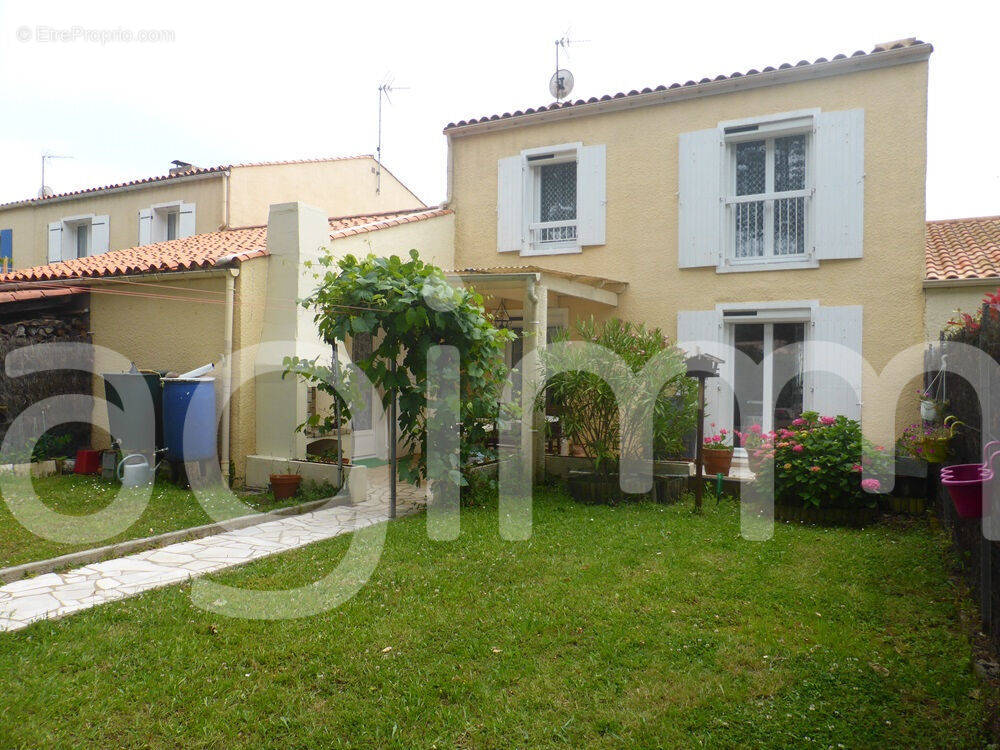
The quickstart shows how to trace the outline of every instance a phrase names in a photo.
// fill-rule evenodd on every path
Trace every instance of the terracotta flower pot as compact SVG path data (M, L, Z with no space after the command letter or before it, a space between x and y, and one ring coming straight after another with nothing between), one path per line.
M302 479L301 476L293 474L271 474L269 478L272 492L276 500L285 500L294 496L298 491Z
M719 449L704 447L702 451L703 465L705 473L712 476L719 474L728 475L731 465L733 457L733 449Z

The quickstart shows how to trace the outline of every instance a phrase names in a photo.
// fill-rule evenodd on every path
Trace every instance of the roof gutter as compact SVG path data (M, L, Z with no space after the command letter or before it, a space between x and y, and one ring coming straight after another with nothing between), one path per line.
M954 288L980 286L1000 287L1000 277L975 277L977 278L959 279L925 279L923 282L923 288Z
M457 137L603 113L625 110L782 84L834 76L927 60L934 49L930 43L923 44L841 59L763 72L690 85L684 85L644 94L634 94L568 106L555 106L541 111L445 128L443 132L453 137Z
M149 281L161 281L192 278L221 277L233 270L238 270L238 266L233 266L234 260L225 263L213 266L209 268L170 272L157 272L137 274L75 278L43 279L28 281L0 283L0 292L8 291L31 290L41 288L54 288L88 286L98 285L102 283L136 280Z

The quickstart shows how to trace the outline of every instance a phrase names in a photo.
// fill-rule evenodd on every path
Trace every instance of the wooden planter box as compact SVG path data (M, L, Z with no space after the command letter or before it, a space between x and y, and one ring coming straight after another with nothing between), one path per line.
M618 475L606 475L583 471L570 471L567 481L567 485L570 496L577 501L590 504L609 504L619 502L626 497L620 488Z
M900 496L892 495L894 496L880 496L879 501L879 507L883 512L888 513L914 515L923 515L926 511L926 499L922 496L918 497Z
M774 508L774 520L826 526L846 526L856 528L871 525L878 520L880 513L878 508L857 507L849 508L816 507L812 506L796 506L776 504Z
M573 498L581 502L595 504L608 504L651 497L654 501L667 504L679 501L688 484L688 477L681 475L654 475L652 492L644 494L625 494L620 488L620 480L617 474L607 476L585 471L570 471L567 480L568 491Z
M683 493L687 490L689 477L685 475L654 475L653 500L660 503L669 504L675 503L681 500Z

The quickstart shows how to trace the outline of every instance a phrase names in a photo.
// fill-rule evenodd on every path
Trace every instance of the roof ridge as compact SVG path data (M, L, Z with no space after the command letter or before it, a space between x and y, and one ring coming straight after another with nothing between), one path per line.
M438 206L428 206L405 209L399 209L386 211L366 212L348 215L332 216L328 216L328 221L341 221L362 218L388 216L407 213L413 213L441 208Z
M36 204L57 199L86 195L99 192L148 184L179 178L220 173L233 169L269 166L278 166L329 162L362 159L375 159L373 154L357 154L351 155L313 158L309 159L285 160L253 162L241 162L203 167L194 166L183 171L150 176L103 185L62 192L43 197L39 196L12 201L0 204L0 209L24 205Z
M927 224L932 224L955 223L970 221L979 221L1000 220L1000 214L996 215L975 216L965 217L946 219L925 220Z
M533 114L567 109L587 105L663 92L669 90L695 87L708 84L798 68L839 62L861 57L875 57L902 49L925 46L932 50L932 45L916 38L908 38L889 43L878 44L869 53L859 49L849 55L842 53L836 54L832 58L820 57L811 62L803 59L794 64L786 62L776 66L767 66L761 69L752 68L744 72L737 71L728 75L721 74L712 78L704 77L697 81L692 79L682 83L675 82L668 85L661 84L654 87L646 87L640 90L633 89L626 93L620 92L571 101L553 102L549 104L501 114L486 115L448 123L445 127L444 131L502 120L507 120Z

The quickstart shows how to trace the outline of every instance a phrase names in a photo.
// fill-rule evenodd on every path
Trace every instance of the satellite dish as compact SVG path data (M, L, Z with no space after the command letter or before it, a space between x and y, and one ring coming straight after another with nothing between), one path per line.
M550 79L549 88L551 94L557 101L569 95L573 88L574 84L574 76L569 70L559 68Z
M38 198L47 198L53 196L54 192L52 188L44 184L40 189L38 193Z

